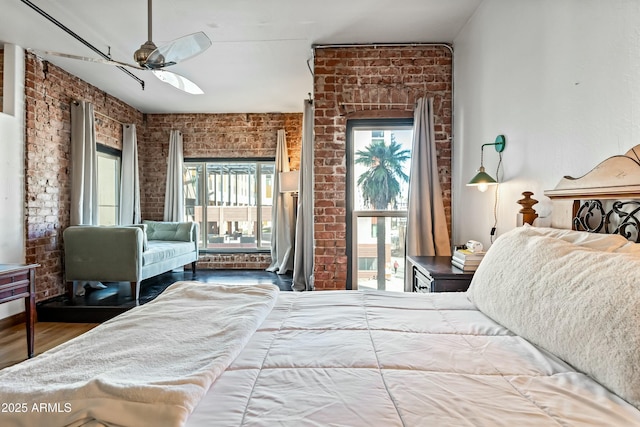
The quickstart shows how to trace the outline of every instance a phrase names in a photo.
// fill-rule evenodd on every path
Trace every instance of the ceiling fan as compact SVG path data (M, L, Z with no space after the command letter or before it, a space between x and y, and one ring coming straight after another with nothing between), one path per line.
M37 51L44 54L86 61L122 66L143 70L151 70L158 79L190 94L200 94L204 93L194 82L181 75L165 70L165 68L171 66L200 54L211 46L211 41L204 32L198 32L181 37L159 47L152 41L152 0L148 0L148 39L133 55L136 65L111 59L92 58L50 51Z

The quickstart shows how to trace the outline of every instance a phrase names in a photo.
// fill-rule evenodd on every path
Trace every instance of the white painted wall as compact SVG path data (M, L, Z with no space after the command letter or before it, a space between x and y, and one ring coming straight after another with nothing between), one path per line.
M0 234L0 263L21 263L25 261L25 237L24 224L25 220L24 211L25 198L24 155L25 103L24 98L25 66L23 49L17 46L6 44L4 50L3 111L0 115L0 223L2 227ZM19 300L0 305L0 319L25 311L23 300Z
M489 232L493 225L494 192L482 193L465 185L473 176L479 165L481 144L493 141L498 134L506 134L507 144L504 154L504 183L500 185L498 209L498 235L515 227L521 192L529 190L540 203L534 207L539 213L549 214L550 202L543 194L544 190L552 189L564 175L581 176L607 157L625 152L640 141L640 0L485 0L454 41L454 64L453 235L454 243L479 240L487 247L490 241ZM485 149L485 166L489 174L495 177L498 155L491 146Z

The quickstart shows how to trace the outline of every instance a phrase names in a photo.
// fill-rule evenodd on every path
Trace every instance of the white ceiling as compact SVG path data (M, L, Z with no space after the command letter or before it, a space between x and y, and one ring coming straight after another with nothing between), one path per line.
M302 102L314 88L307 61L312 65L312 45L317 44L408 43L415 42L451 42L483 0L158 0L153 3L153 40L158 46L181 36L199 31L205 32L214 44L202 54L167 69L191 79L204 90L205 95L188 95L158 80L148 71L130 70L145 81L145 88L114 66L49 56L44 57L62 68L144 112L214 112L301 112ZM110 47L113 60L133 63L132 54L147 38L147 0L32 0L30 1L106 54ZM34 49L97 57L91 50L34 11L20 0L0 0L0 41Z

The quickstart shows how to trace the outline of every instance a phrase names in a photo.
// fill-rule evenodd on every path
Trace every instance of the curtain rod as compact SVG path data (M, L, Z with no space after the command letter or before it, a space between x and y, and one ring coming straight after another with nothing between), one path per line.
M127 127L131 124L125 123L124 123L114 118L102 113L98 112L94 110L94 114L100 116L101 116L109 120L114 121L118 123L123 126L127 126Z
M103 113L96 111L94 107L94 115L102 116L103 117L109 120L114 121L120 124L120 125L129 127L131 125L128 123L124 123L118 120ZM72 103L77 106L80 105L79 101L73 99Z

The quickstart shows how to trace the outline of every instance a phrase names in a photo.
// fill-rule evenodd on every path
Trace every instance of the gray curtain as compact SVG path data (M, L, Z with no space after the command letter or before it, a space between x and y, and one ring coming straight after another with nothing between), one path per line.
M313 131L314 113L312 101L304 101L300 170L299 195L295 231L295 245L292 289L296 291L308 291L314 289L313 277L314 265L314 218L313 211L314 199L313 195L314 183L314 174Z
M85 101L72 101L71 106L71 192L70 225L99 225L97 186L97 152L95 132L95 118L93 105ZM107 287L99 282L94 281L73 282L73 293L77 295L84 295L85 291L84 287L89 286L96 289L102 289Z
M414 119L413 140L409 187L409 192L407 226L405 246L405 254L409 256L451 256L451 249L443 200L438 171L434 133L433 98L420 98L417 103L414 113ZM408 263L405 259L405 292L412 291L411 276Z
M72 101L71 106L71 192L70 225L98 225L97 176L97 158L95 128L95 119L93 105L85 101Z
M171 130L169 145L166 188L165 194L164 217L164 221L168 221L179 222L184 220L183 175L183 142L182 133L177 130Z
M141 221L140 194L139 173L138 164L137 143L136 128L134 124L123 125L123 143L121 173L120 209L119 216L119 225L139 224Z
M266 270L280 274L284 274L293 269L293 218L294 214L293 199L291 193L284 193L280 192L280 172L289 172L290 170L286 140L286 135L284 130L278 130L277 135L277 139L272 208L272 226L271 251L272 263Z

